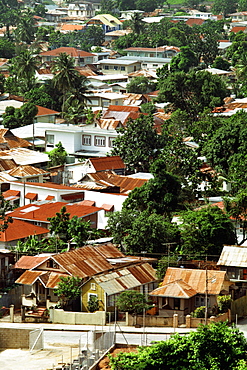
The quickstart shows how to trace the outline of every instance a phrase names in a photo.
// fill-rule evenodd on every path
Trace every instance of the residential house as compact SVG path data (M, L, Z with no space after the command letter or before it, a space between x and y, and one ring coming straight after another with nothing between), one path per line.
M233 23L234 22L242 22L247 20L247 11L242 11L244 12L237 12L229 14L229 17L231 17Z
M15 148L29 148L33 145L31 143L24 139L22 139L16 136L8 129L0 129L0 150L10 149Z
M34 200L37 200L41 202L46 201L64 202L68 201L73 202L80 201L84 200L84 195L82 191L73 187L55 184L48 182L44 183L24 182L17 181L13 182L10 182L10 186L7 194L5 191L3 194L6 199L10 200L8 198L11 194L18 198L20 207L30 202L26 200L26 195L29 193L36 195Z
M207 295L207 303L209 312L214 313L214 310L217 306L217 296L227 294L231 294L231 288L232 282L229 280L225 271L177 268L168 267L163 281L161 286L150 293L150 295L157 303L159 315L165 317L172 317L174 313L178 314L179 322L181 324L185 322L185 317L192 312L198 307L206 305L206 293Z
M106 192L125 194L127 195L132 190L137 187L141 187L144 183L148 181L146 178L134 178L130 176L122 176L118 175L111 171L101 171L94 173L87 173L81 180L78 184L77 188L79 187L92 190L100 190Z
M51 151L60 140L67 153L76 157L94 157L105 156L111 151L113 146L113 142L118 135L116 131L116 125L112 126L102 127L97 122L93 122L93 123L85 125L80 126L68 125L54 125L53 128L46 129L46 151Z
M87 64L93 64L97 62L96 57L94 54L84 51L71 47L61 47L59 48L42 52L39 55L41 59L42 63L48 63L48 64L56 59L61 53L65 53L70 56L74 58L75 62L75 66L83 66Z
M111 31L106 33L105 36L105 42L111 45L111 42L118 39L118 38L129 34L132 33L132 30L126 29L121 29L119 30Z
M103 109L108 107L111 105L123 105L124 96L120 93L106 92L92 92L89 94L85 94L85 95L88 99L87 103L87 107Z
M35 236L39 240L40 240L49 234L49 230L47 228L32 224L33 223L26 222L18 219L14 219L13 218L12 223L8 223L8 228L0 233L0 255L2 249L12 249L10 248L16 246L18 241L20 241L24 242L31 236Z
M50 22L61 23L63 19L67 16L67 11L63 11L55 9L49 9L45 14L45 19Z
M231 282L235 284L234 297L235 299L247 294L247 247L239 246L224 246L219 259L217 263L221 270L226 272Z
M7 249L0 249L0 286L1 288L5 288L10 283L12 283L12 280L9 279L9 274L12 266L14 265L15 261L15 254L11 251Z
M127 52L127 56L131 56L137 58L147 58L145 57L154 58L172 58L180 52L180 48L173 46L161 46L154 48L134 47L130 47L126 49L123 51Z
M43 183L44 181L44 176L48 177L49 175L49 171L48 171L28 165L24 165L22 166L18 166L15 168L8 171L9 175L14 177L19 181L24 182L28 182Z
M87 23L87 26L94 25L101 26L103 29L105 34L112 31L119 30L122 28L122 22L118 19L110 14L98 14L90 19Z
M171 58L164 58L153 56L155 57L145 57L127 56L123 56L119 58L116 60L120 63L124 63L122 62L129 63L134 62L140 64L140 68L134 70L146 69L149 70L155 70L158 68L162 68L165 64L169 64L171 62ZM133 70L131 71L127 71L127 73L133 72ZM102 72L106 73L105 70Z
M111 59L104 59L97 62L98 70L105 74L128 74L135 71L140 70L142 67L142 60L138 60L138 58L130 59L131 57L126 58L124 57L123 58Z
M127 10L121 11L120 17L122 18L120 19L129 20L136 14L140 14L141 16L144 12L145 11L139 10L135 9L137 10Z
M66 206L66 212L70 213L70 218L76 216L86 221L91 221L91 228L97 228L101 229L102 223L102 219L104 216L104 210L100 208L94 206L94 202L88 202L72 203L56 202L49 200L46 202L42 202L34 201L35 196L37 199L37 194L33 193L27 193L26 196L33 199L33 203L17 208L7 214L10 216L10 217L28 222L34 225L40 226L48 229L50 224L48 218L54 217L58 213L59 213L62 207Z
M84 174L89 173L93 173L105 171L113 171L118 175L123 175L126 167L122 159L118 156L110 156L108 157L90 158L88 159L84 162L83 171Z
M30 293L32 292L36 298L36 303L40 305L45 305L52 306L56 305L58 298L54 293L54 289L56 288L61 277L76 276L82 279L82 291L83 303L82 307L85 310L86 299L93 295L97 294L99 282L101 284L104 276L100 276L97 282L92 280L92 277L96 278L100 274L109 273L117 269L121 271L115 274L115 279L113 292L117 293L116 289L124 290L124 284L127 284L128 289L139 287L156 281L155 273L151 266L149 267L147 262L154 262L153 258L126 256L110 243L96 246L86 246L67 252L45 256L23 256L15 265L15 270L19 272L20 277L16 281L17 284L29 285L30 289ZM112 275L108 275L106 280L112 280L106 284L109 292L109 285L113 285ZM103 301L103 307L106 308L105 299L99 292L98 298ZM128 273L129 280L123 276ZM125 266L129 269L124 270ZM149 288L143 289L147 291Z
M125 82L127 82L128 78L128 76L127 75L119 74L107 74L105 75L95 75L87 77L88 80L90 84L91 85L96 89L110 89L110 83Z
M9 150L4 150L0 151L0 162L2 159L7 160L13 160L15 164L20 165L35 165L35 167L40 168L46 168L49 161L49 158L47 154L39 152L25 148L20 148L16 147L18 148L13 148Z
M100 302L100 310L111 312L115 312L116 300L119 294L126 290L136 290L146 295L158 286L158 281L155 270L153 268L149 263L140 263L137 264L111 271L102 273L94 276L85 283L82 288L82 311L88 311L87 304L91 296L97 297Z
M81 3L70 3L68 6L68 16L71 18L75 19L79 19L83 20L94 17L95 13L95 11L92 3L90 2L85 2L85 1Z

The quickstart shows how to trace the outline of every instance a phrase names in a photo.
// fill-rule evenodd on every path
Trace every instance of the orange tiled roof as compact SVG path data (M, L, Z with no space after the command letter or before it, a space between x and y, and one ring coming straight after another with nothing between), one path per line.
M46 51L39 54L41 56L53 56L55 57L62 53L65 53L75 58L81 57L94 56L94 54L84 51L71 47L62 47L55 49Z
M0 241L3 242L8 242L21 239L26 238L32 235L37 235L48 234L49 230L46 228L35 225L21 220L13 219L13 223L8 223L8 228L4 231L0 233Z
M62 25L60 29L62 31L71 31L82 30L85 26L77 24L68 24L66 23Z
M46 108L45 107L37 106L38 110L37 116L42 116L51 115L60 114L60 112L57 112L57 111Z
M235 33L236 33L240 31L244 31L243 32L247 29L246 28L245 26L235 26L229 31Z
M55 216L58 211L59 213L61 209L64 205L66 208L66 212L70 213L70 219L74 216L78 216L79 218L83 218L95 213L102 209L97 207L91 206L83 206L76 203L71 204L67 204L63 202L53 202L41 204L37 203L24 206L17 208L8 214L13 218L21 219L26 220L44 222L49 223L47 219Z

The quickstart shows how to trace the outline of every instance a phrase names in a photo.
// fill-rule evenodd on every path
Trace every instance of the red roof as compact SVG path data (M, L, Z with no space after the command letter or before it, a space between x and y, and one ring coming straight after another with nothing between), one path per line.
M25 197L27 199L31 199L29 200L33 201L38 199L38 194L36 193L30 193L30 192L26 194Z
M53 110L40 106L37 105L38 111L37 115L35 116L42 116L51 115L60 114L60 113L54 110Z
M97 172L100 171L110 170L119 169L123 169L126 167L121 157L117 156L112 156L108 157L92 158L89 159L92 164Z
M108 111L113 111L130 112L139 112L140 110L140 108L135 106L127 106L115 105L111 105L108 107Z
M70 31L81 30L85 27L83 25L75 24L64 24L61 26L61 30L64 31Z
M89 56L93 57L94 55L94 54L84 51L71 47L62 47L55 49L46 51L39 54L41 56L52 56L56 57L60 55L58 54L65 53L75 58L81 57L85 57Z
M70 219L74 216L78 216L79 218L83 218L95 213L102 209L97 207L91 206L86 206L80 205L76 203L72 204L67 204L63 202L53 202L49 203L39 204L37 203L33 204L29 204L25 206L16 209L8 214L10 216L13 218L34 221L44 222L48 223L47 218L55 216L58 211L59 213L61 209L64 205L66 208L66 212L70 213Z
M5 231L0 233L0 241L3 242L8 242L21 239L26 238L32 235L40 235L49 233L49 229L35 225L21 220L13 219L13 223L8 223L8 227Z
M56 197L55 196L48 195L45 200L52 200Z
M95 205L95 201L86 200L84 200L78 203L81 205L86 206L94 206Z
M240 31L244 31L243 32L247 29L246 28L245 26L234 26L231 30L230 32L236 33Z
M188 19L185 23L189 26L197 25L201 25L206 21L203 19L192 18Z

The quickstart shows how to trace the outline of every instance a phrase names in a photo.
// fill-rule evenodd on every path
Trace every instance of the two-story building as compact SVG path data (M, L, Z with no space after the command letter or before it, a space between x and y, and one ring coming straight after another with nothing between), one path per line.
M87 23L87 26L90 27L90 25L94 25L101 26L103 29L105 34L106 33L111 31L120 30L122 27L122 23L119 19L115 17L110 14L98 14L90 19Z
M65 53L70 56L74 58L75 62L75 66L83 66L87 64L93 64L97 62L95 54L84 51L71 47L61 47L59 48L42 52L39 55L41 59L42 63L49 63L55 60L61 53Z
M90 2L85 2L81 3L70 3L68 6L68 17L70 17L74 19L88 19L94 17L95 13L95 11L92 3Z

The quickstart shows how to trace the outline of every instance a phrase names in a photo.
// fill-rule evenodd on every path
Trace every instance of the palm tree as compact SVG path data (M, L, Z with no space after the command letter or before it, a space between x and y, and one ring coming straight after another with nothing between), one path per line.
M75 68L74 62L74 58L69 55L65 53L60 53L56 59L52 68L52 72L56 74L54 75L53 82L55 87L62 92L63 100L62 107L62 111L64 111L66 95L74 90L79 83L80 77L79 72Z
M83 75L79 75L79 76L78 80L75 81L75 85L67 95L67 99L66 100L65 105L70 105L73 100L77 100L79 103L85 107L86 103L86 101L91 101L90 99L86 94L90 93L90 89L92 88L92 85L88 83L88 82L87 78Z
M35 22L33 17L33 13L29 10L24 11L26 12L21 12L15 33L17 40L24 43L29 44L34 40L35 28L34 26Z
M145 26L145 25L142 19L143 19L143 17L141 13L139 13L135 12L131 17L130 22L129 20L129 25L133 32L134 33L139 34L143 33Z
M18 79L22 81L22 83L25 87L24 86L24 90L28 91L32 88L34 84L35 72L38 68L38 61L36 57L34 56L30 50L25 49L21 51L21 52L18 56L13 59L13 68L17 75Z

